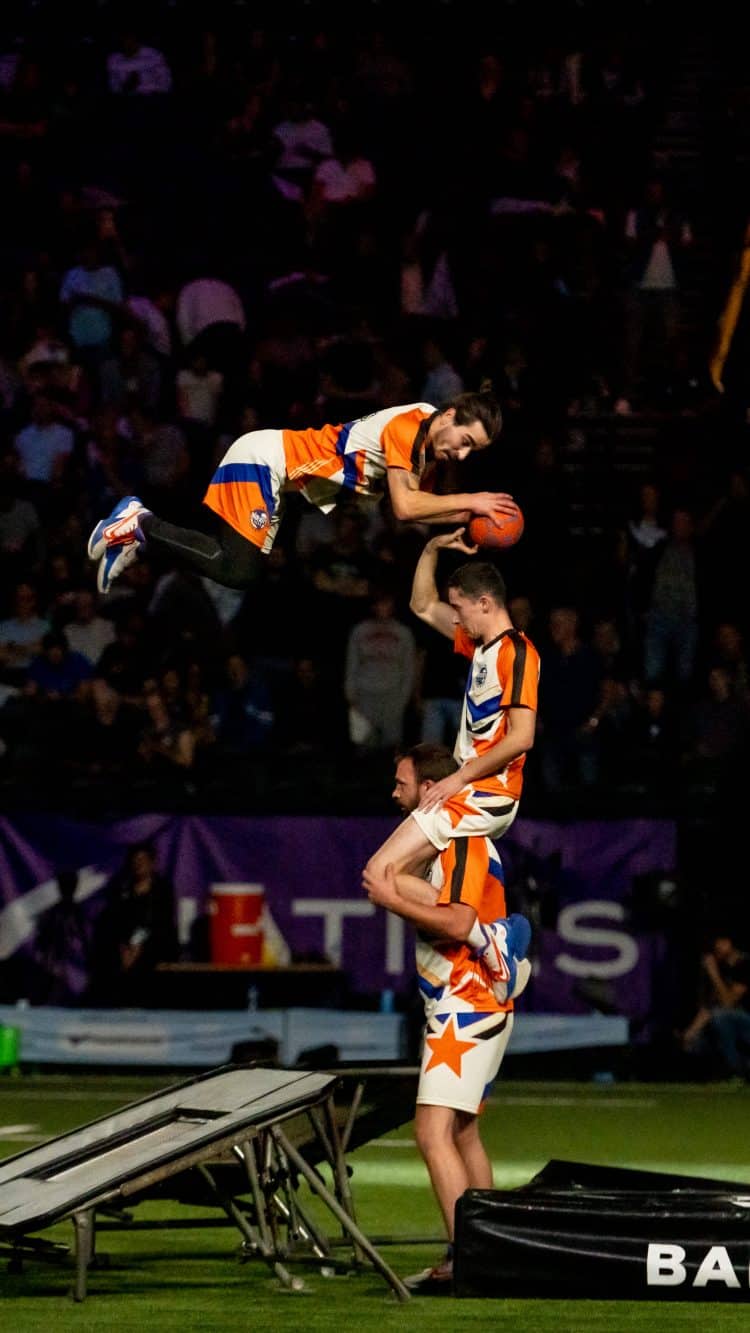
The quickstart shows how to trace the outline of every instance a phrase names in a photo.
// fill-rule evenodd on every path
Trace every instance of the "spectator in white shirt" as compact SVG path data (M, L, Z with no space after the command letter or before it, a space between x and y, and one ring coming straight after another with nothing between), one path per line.
M108 86L111 93L119 95L136 95L143 96L168 93L172 86L172 75L163 53L157 49L143 44L138 33L131 28L122 30L119 38L118 49L109 55L106 62Z
M67 459L73 450L74 432L56 418L56 406L48 394L38 393L32 401L30 422L15 436L14 445L19 461L21 474L30 482L48 484L57 480Z
M105 648L114 641L115 635L112 622L96 615L96 604L93 594L87 589L80 589L75 596L75 610L74 617L64 628L64 636L71 651L82 655L92 666L96 666Z

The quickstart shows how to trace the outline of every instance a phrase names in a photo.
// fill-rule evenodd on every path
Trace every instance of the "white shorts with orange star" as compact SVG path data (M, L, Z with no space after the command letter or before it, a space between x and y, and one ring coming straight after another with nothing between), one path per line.
M500 1068L513 1026L513 1012L496 1012L483 1013L470 1010L463 1012L440 1012L439 1007L427 1021L417 1098L417 1103L441 1106L476 1114L480 1111Z

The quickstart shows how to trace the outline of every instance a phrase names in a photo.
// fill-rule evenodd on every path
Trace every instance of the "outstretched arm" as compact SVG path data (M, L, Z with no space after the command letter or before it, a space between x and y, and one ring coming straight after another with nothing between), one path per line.
M477 547L469 545L462 539L465 529L461 527L452 533L439 535L427 541L414 572L410 604L410 610L420 619L452 640L456 623L454 613L449 604L440 598L436 581L436 572L438 553L442 548L461 551L468 555L476 555Z
M517 512L517 506L510 495L505 493L475 492L441 495L421 491L417 477L405 469L391 466L387 470L388 488L394 515L399 521L432 523L436 524L456 521L467 522L473 513L489 516L506 514L513 515Z

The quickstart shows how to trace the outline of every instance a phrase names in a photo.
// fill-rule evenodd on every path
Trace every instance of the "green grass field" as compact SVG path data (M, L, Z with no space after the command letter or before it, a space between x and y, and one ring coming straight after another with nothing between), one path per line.
M9 1332L137 1329L152 1333L168 1330L369 1330L476 1329L483 1320L494 1329L522 1326L533 1333L594 1333L598 1330L737 1330L750 1328L750 1307L714 1303L505 1300L485 1301L420 1297L401 1307L381 1277L370 1268L328 1279L294 1259L288 1266L306 1282L306 1293L284 1292L261 1261L239 1262L239 1233L232 1228L100 1232L97 1246L109 1255L109 1266L90 1273L87 1300L77 1306L68 1297L71 1276L63 1268L32 1262L21 1275L8 1274L0 1259L0 1328ZM504 1082L484 1114L484 1136L495 1164L497 1188L523 1184L552 1157L750 1181L750 1088L721 1085L659 1085ZM416 1271L439 1257L439 1247L408 1244L408 1236L439 1236L439 1221L424 1169L411 1141L410 1124L350 1155L358 1220L369 1237L401 1238L397 1244L381 1244L382 1255L400 1276ZM78 1075L62 1076L6 1075L0 1078L0 1155L7 1155L104 1115L180 1079L170 1077L139 1079ZM138 1208L138 1219L189 1217L191 1211L176 1204L151 1202ZM70 1222L43 1233L45 1239L71 1241ZM329 1235L336 1235L331 1214L315 1213Z

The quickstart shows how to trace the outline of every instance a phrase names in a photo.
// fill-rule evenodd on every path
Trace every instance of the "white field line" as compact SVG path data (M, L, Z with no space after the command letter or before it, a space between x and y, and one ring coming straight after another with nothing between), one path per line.
M389 1162L378 1153L377 1160L359 1160L356 1156L349 1162L353 1168L352 1182L355 1189L358 1184L420 1187L431 1188L426 1168L418 1159L411 1162L402 1160ZM736 1180L738 1175L743 1174L736 1163L717 1162L667 1161L624 1161L618 1164L632 1169L709 1177L716 1179ZM494 1188L509 1189L525 1184L546 1164L547 1157L521 1163L493 1162ZM750 1180L746 1188L750 1196Z

